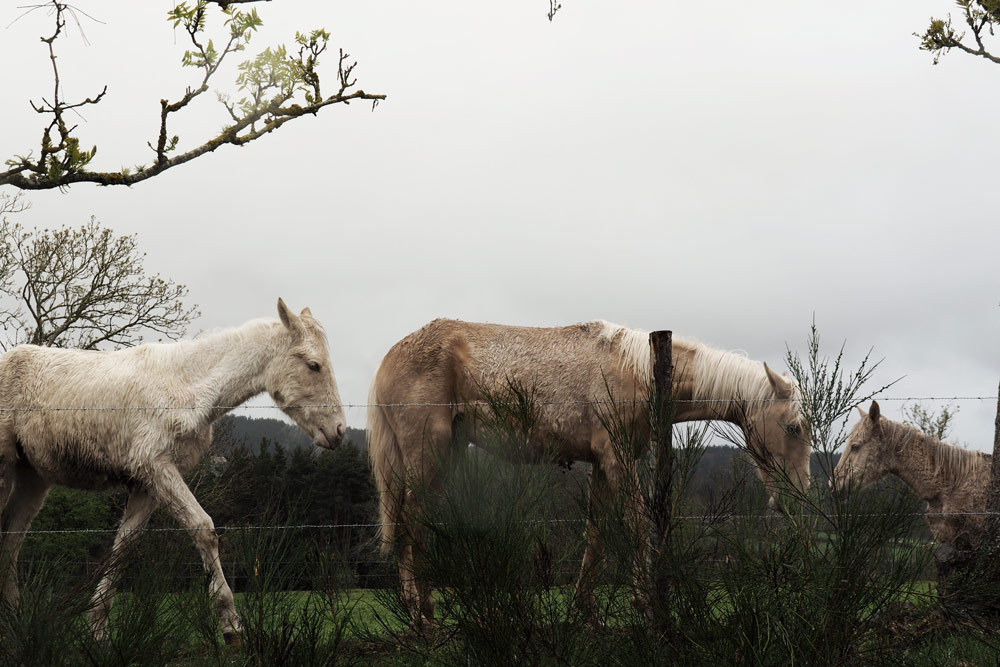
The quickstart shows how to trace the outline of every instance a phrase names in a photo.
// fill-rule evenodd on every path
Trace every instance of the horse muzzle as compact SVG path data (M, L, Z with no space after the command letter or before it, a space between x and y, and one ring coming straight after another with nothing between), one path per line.
M332 428L319 427L317 432L313 440L314 445L331 450L336 449L342 443L346 430L346 426L343 422L339 422Z

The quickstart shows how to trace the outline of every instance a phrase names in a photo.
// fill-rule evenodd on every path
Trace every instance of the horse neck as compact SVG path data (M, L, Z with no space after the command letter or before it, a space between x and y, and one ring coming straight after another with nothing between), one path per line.
M944 495L959 482L952 468L939 463L950 446L914 428L883 419L880 424L886 432L885 442L887 446L888 470L900 478L924 501L930 501Z
M673 388L676 402L674 422L680 422L707 419L710 406L706 404L693 402L694 394L694 367L695 359L694 348L675 339L672 346L673 363L674 369Z
M740 401L734 401L732 394L725 396L696 395L696 389L699 385L698 374L706 372L697 356L701 344L675 339L672 348L674 371L675 414L674 421L679 422L702 420L719 420L736 424L745 430L749 426L748 421L749 414L747 408L752 412L755 406L751 404L741 406Z
M265 391L268 365L282 346L283 327L277 321L265 320L256 320L234 329L226 330L186 344L182 352L184 373L194 389L198 406L209 410L212 420L227 411L223 408L236 406Z

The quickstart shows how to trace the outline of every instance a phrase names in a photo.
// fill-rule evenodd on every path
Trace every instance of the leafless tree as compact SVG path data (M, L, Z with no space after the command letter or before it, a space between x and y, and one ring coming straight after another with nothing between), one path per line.
M50 230L27 230L5 218L0 225L0 322L5 335L0 343L4 350L21 343L89 349L123 347L139 344L148 336L170 339L178 339L198 314L196 306L188 307L182 302L189 292L186 287L157 275L147 276L143 264L145 255L139 251L136 235L118 236L93 219L81 227Z

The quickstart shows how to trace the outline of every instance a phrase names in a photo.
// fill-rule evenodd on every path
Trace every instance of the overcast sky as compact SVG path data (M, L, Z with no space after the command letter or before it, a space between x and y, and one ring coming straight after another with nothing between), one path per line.
M912 34L955 7L951 0L815 3L767 0L700 3L568 0L551 24L543 0L493 2L277 0L256 5L265 23L250 50L292 41L294 31L322 27L359 63L355 73L364 91L389 95L373 113L370 103L330 107L243 148L227 147L128 189L77 185L65 191L27 193L33 208L15 219L28 226L80 225L92 215L121 234L137 233L148 270L184 282L203 313L191 334L274 314L278 295L296 309L308 306L327 327L343 401L364 404L370 378L390 345L436 316L546 327L602 318L641 329L667 329L783 367L785 345L802 353L813 316L832 355L846 339L846 360L855 365L870 347L883 361L877 384L906 376L884 396L995 396L1000 378L997 149L1000 144L1000 66L953 52L936 67ZM173 0L132 3L80 0L75 5L104 23L81 18L86 42L74 25L58 44L65 95L72 102L109 86L104 102L84 110L79 132L84 146L99 145L95 168L111 170L150 161L161 98L176 99L201 79L178 66L186 38L164 20ZM38 149L42 120L27 102L51 95L51 75L41 35L51 33L51 19L40 11L24 16L12 1L0 7L0 57L5 62L0 146L5 157ZM960 400L952 441L991 450L996 400ZM200 143L224 125L223 107L207 96L174 125L184 150ZM232 91L233 68L217 77L215 89ZM887 401L882 411L898 420L902 401ZM336 59L328 56L326 90L334 86ZM351 426L364 427L364 410L349 411Z

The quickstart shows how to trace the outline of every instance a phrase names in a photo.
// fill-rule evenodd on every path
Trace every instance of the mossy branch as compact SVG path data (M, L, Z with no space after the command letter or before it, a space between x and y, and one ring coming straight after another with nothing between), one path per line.
M953 26L951 15L946 19L931 19L930 25L924 33L915 35L921 40L920 49L932 52L934 64L938 64L940 58L954 48L971 55L984 58L1000 65L1000 57L988 50L985 41L987 36L992 37L995 33L995 28L1000 22L1000 0L958 0L958 4L972 39L971 44L967 39L967 33L956 30Z
M17 155L5 161L6 171L0 171L0 184L27 190L63 188L75 183L88 182L103 185L130 185L141 182L228 144L242 146L271 132L293 119L318 113L324 107L359 100L372 101L373 107L387 96L354 89L357 81L351 77L356 64L341 50L338 65L338 88L332 95L322 97L318 67L320 55L326 51L330 35L322 29L296 35L298 51L290 55L285 47L268 48L251 60L241 64L237 87L246 95L235 104L230 104L226 95L218 94L233 122L215 136L196 147L175 155L181 139L167 130L171 115L180 112L209 89L209 83L229 54L245 50L253 34L263 23L255 10L241 11L228 6L255 0L197 0L192 6L183 1L168 13L168 19L187 34L192 46L182 57L182 66L201 69L201 81L197 87L189 89L175 102L162 98L157 139L147 144L154 154L153 164L109 172L95 171L88 168L97 151L96 146L89 150L81 149L75 126L65 122L66 112L85 106L100 103L107 91L106 87L97 95L72 104L62 98L54 44L63 31L66 15L74 12L70 5L51 0L56 27L51 36L41 38L48 46L54 81L53 100L31 105L38 113L50 115L51 119L43 131L39 155ZM204 36L209 4L221 5L228 34L221 48Z

